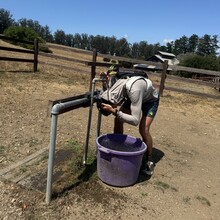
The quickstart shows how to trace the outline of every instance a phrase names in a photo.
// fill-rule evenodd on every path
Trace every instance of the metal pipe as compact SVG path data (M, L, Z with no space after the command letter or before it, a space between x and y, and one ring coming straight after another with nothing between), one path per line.
M98 112L98 116L97 125L97 137L100 136L101 124L102 115L101 112Z
M91 125L92 113L93 106L93 102L95 87L95 83L98 82L103 81L103 79L95 78L92 80L92 84L91 99L90 103L89 116L88 120L87 133L86 140L84 148L83 163L85 165L86 165L88 152L88 148L89 138Z
M58 103L53 106L51 111L52 117L51 122L50 141L49 153L48 166L47 182L46 195L46 203L48 203L51 201L52 187L53 168L54 164L54 159L56 143L57 124L58 118L60 111L66 108L81 104L88 102L88 98L83 98L81 99L76 100L65 102L67 103Z
M46 203L49 203L51 199L52 187L53 168L54 162L55 149L56 141L56 137L57 125L58 115L54 115L53 113L51 121L50 143L49 153L48 168L47 180L46 197Z

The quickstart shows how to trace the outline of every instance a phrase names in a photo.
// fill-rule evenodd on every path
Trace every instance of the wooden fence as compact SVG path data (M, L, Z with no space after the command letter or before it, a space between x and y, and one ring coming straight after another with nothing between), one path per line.
M33 54L33 59L24 59L20 58L6 57L0 56L0 60L7 61L25 62L28 62L33 63L33 71L36 72L37 72L38 66L37 68L38 62L38 41L36 38L34 42L28 41L20 40L3 36L4 35L0 35L0 39L13 42L20 43L28 44L33 45L34 49L34 50L21 49L13 48L8 47L0 46L0 50L16 52L20 53Z
M194 73L205 75L209 75L209 80L205 80L205 81L201 78L197 77L197 79L189 79L181 77L175 77L176 80L187 81L190 83L195 83L204 85L212 87L220 88L220 82L218 81L211 80L215 78L216 77L220 77L220 72L202 69L198 69L194 68L179 66L173 66L169 65L169 66L165 63L157 63L149 61L140 60L108 55L104 54L96 53L96 51L90 51L74 48L69 47L64 47L61 49L68 51L70 51L76 53L84 54L92 56L92 61L90 62L84 61L68 58L63 57L59 57L55 55L49 54L51 55L45 55L50 57L59 58L75 62L84 63L87 65L92 67L91 70L91 75L94 76L95 74L96 67L107 67L111 65L112 65L112 63L102 62L98 62L96 61L98 57L105 58L106 58L110 60L122 61L134 64L144 64L156 66L161 68L162 75L160 76L161 78L160 91L162 95L162 90L163 90L166 77L170 78L174 78L171 74L173 73L171 72L182 71ZM60 49L61 46L56 45L52 44L47 44L48 47L53 49ZM170 74L165 74L165 72L168 68L171 69ZM69 68L64 66L54 64L58 67L67 68ZM40 55L45 56L44 54L40 52ZM55 65L53 64L48 64L51 65ZM39 62L42 63L44 62Z
M171 73L175 71L182 71L206 75L212 76L210 77L215 78L220 78L220 72L208 70L192 68L180 66L176 66L170 65L166 62L162 64L163 63L157 63L149 61L140 60L109 55L97 53L96 50L91 51L74 48L65 46L48 43L45 45L51 49L61 49L65 51L68 51L76 53L85 54L91 56L92 62L88 61L65 57L66 56L60 56L46 53L38 51L39 45L38 40L33 41L35 42L23 41L19 40L10 38L0 35L0 39L30 44L34 45L34 50L27 50L12 48L4 47L0 46L0 50L12 51L22 53L29 53L34 54L34 59L28 59L5 57L0 56L0 60L14 61L21 62L34 62L34 69L33 67L34 72L38 72L38 64L51 65L55 67L60 67L64 69L75 70L77 68L68 67L70 66L60 65L54 62L49 63L44 61L39 61L37 56L42 56L51 58L55 58L57 60L63 60L78 63L84 64L91 67L90 90L92 85L92 80L95 76L96 72L96 67L107 67L113 64L109 62L97 62L97 57L106 58L109 60L122 61L134 64L145 64L160 67L162 71L159 90L161 95L163 94L164 85L167 77L173 77L169 74L166 74L168 68L171 69ZM211 81L210 79L209 81L205 80L205 81L193 79L188 79L181 77L175 77L182 81L186 81L205 85L210 86L216 88L220 88L220 84L219 80ZM79 71L81 69L77 69Z

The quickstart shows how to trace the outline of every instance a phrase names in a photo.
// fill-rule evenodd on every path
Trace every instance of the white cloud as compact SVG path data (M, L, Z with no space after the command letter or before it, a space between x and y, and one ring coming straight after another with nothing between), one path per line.
M128 39L128 35L126 33L124 36L125 39Z
M164 39L163 42L165 44L169 43L175 40L171 39Z

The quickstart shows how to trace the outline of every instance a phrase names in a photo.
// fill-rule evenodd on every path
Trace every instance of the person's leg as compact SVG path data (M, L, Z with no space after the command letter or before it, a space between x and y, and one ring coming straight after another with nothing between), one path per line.
M144 143L147 145L147 149L146 153L147 159L151 160L152 162L152 158L153 142L152 137L150 133L150 127L152 123L154 118L146 116L142 116L139 126L139 132L142 138Z
M114 133L123 134L124 130L124 123L121 121L116 117L115 116L114 123ZM130 109L124 108L126 107L121 106L119 110L125 113L130 114Z
M115 116L114 123L114 133L117 134L123 134L123 122L122 122L116 117Z
M141 135L144 142L147 146L147 150L145 155L143 156L141 170L143 174L149 175L153 175L154 171L154 166L155 166L153 162L152 163L152 158L153 142L152 137L150 133L150 125L151 125L153 121L153 117L143 116L140 123L139 127L139 131Z
M150 127L152 123L157 112L157 111L159 104L159 99L154 102L148 102L143 104L142 107L142 115L141 121L139 125L139 132L142 137L143 141L146 143L147 147L146 156L144 161L143 159L143 163L145 161L145 165L147 161L151 161L152 162L153 141L150 132Z

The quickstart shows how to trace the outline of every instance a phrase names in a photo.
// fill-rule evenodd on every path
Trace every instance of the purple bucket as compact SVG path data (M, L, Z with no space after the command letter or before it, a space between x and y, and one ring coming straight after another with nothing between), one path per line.
M120 134L107 134L97 137L96 142L98 151L97 160L97 167L98 177L105 183L114 186L123 187L132 185L136 183L138 178L143 156L147 148L146 144L139 139L128 135Z

